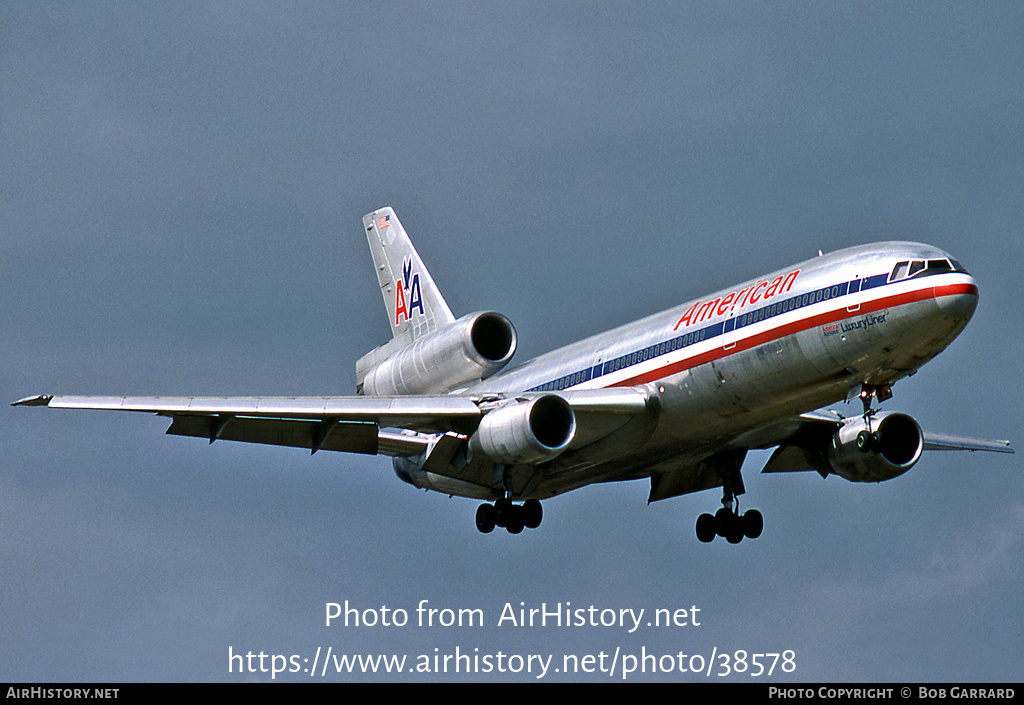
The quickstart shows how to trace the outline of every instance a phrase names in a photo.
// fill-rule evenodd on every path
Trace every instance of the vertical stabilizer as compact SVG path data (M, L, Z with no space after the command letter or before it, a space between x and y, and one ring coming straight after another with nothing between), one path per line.
M437 288L392 208L386 207L364 216L363 221L392 332L395 338L405 338L409 344L426 334L455 321L454 316Z

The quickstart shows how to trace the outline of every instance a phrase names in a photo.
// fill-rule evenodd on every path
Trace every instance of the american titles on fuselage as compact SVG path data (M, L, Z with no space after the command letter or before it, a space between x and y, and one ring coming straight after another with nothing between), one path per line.
M766 280L758 282L752 286L732 292L723 297L704 302L700 300L696 301L677 322L673 330L677 330L682 325L688 326L692 324L704 321L716 316L724 315L738 308L742 309L748 305L756 304L761 299L767 300L779 294L790 291L801 271L797 269L785 275L780 275L770 282Z

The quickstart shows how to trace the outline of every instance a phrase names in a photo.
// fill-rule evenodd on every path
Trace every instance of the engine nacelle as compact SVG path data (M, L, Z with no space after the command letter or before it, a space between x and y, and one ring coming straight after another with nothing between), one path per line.
M848 419L833 438L827 453L828 461L833 472L850 481L857 482L878 482L894 478L906 472L920 459L924 446L921 428L914 418L904 413L896 412L879 412L871 420L869 429L863 418Z
M564 451L573 439L576 428L575 414L568 402L558 395L548 394L523 402L515 402L491 411L484 416L477 430L469 439L469 449L474 454L480 454L495 462L509 465L541 462L552 459Z
M360 393L370 396L396 396L444 392L465 383L487 378L502 369L510 360L515 351L517 340L515 330L508 318L496 312L478 312L463 317L445 327L428 334L367 370L360 382Z

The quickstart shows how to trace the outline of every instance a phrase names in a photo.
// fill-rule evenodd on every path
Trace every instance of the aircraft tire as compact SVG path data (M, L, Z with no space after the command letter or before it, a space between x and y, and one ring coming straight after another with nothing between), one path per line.
M724 507L717 511L714 517L714 525L716 534L725 538L730 543L735 544L741 542L744 536L744 522L731 510Z
M739 517L733 515L727 527L725 537L730 544L738 544L743 540L744 536L743 526Z
M871 451L874 445L872 435L867 430L859 432L856 438L856 444L859 451L863 453L866 453Z
M744 513L742 517L742 523L743 533L747 538L754 539L758 538L761 534L763 530L763 516L757 509L751 509Z
M494 506L488 503L484 503L479 506L477 510L475 519L477 529L482 533L490 533L495 527L496 512Z
M525 501L522 507L523 520L525 528L533 529L538 528L542 522L543 514L542 506L540 501L535 499L530 499Z
M512 505L509 510L505 528L511 534L518 534L522 532L524 528L524 512L522 507Z
M726 537L728 533L730 525L734 516L732 511L723 507L718 510L714 515L715 525L715 531L718 536Z
M704 543L709 543L714 540L715 536L717 535L715 517L708 513L704 513L698 516L696 524L696 533L698 540Z
M495 525L502 528L507 528L515 513L516 508L508 499L499 499L494 503L495 511Z

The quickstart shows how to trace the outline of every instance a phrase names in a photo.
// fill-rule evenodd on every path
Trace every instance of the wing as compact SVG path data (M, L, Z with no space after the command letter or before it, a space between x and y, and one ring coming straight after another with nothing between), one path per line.
M450 431L471 432L479 422L482 412L478 404L468 397L412 397L390 398L364 397L197 397L145 396L36 396L17 401L14 405L45 406L53 408L131 411L151 413L172 418L167 434L206 438L210 441L227 440L306 448L314 452L321 449L368 454L413 455L425 448L425 433Z
M923 437L925 450L955 450L982 451L1006 453L1014 453L1009 440L992 440L950 435L925 431Z
M413 456L425 451L438 434L450 433L465 436L473 433L484 415L502 406L529 398L498 395L373 397L355 396L331 397L80 396L40 395L13 402L18 406L47 406L51 408L129 411L149 413L172 418L167 434L205 438L210 441L227 440L304 448L312 451L325 450L395 456ZM596 417L629 418L645 409L648 394L636 389L570 391L562 394L581 420ZM587 428L583 434L593 438L594 432ZM606 424L588 424L599 427L601 433Z

